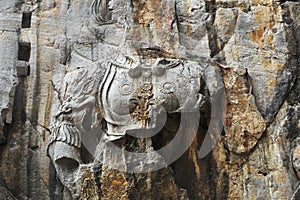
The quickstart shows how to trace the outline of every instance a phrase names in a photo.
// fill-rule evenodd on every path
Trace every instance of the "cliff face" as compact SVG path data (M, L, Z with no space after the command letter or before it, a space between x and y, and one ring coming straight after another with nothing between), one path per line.
M291 1L260 0L230 1L175 0L171 1L145 0L124 1L120 0L1 0L0 5L0 153L0 199L204 199L300 199L299 183L300 173L300 73L299 69L300 45L300 3ZM163 124L155 132L159 133L150 139L133 137L140 127L157 126ZM166 111L163 120L155 115L155 105L162 105ZM124 106L128 106L131 119L126 118L128 110L123 110ZM146 157L136 157L135 153L145 153ZM160 152L166 146L170 149ZM179 140L175 135L181 133ZM178 141L173 143L175 137Z

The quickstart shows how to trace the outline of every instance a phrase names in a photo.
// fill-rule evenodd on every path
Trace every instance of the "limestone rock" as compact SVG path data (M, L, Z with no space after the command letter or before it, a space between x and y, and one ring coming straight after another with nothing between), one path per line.
M297 1L257 0L231 1L225 0L207 1L161 0L79 0L73 1L43 0L1 0L0 8L0 199L212 199L300 199L299 177L300 91L299 57L300 53L300 5ZM155 171L146 171L152 167L161 166ZM139 132L152 138L140 137ZM109 103L103 106L105 98Z
M17 15L13 14L9 14L11 15L8 17L1 16L9 22L0 23L0 38L1 60L0 58L1 66L1 79L0 77L1 82L0 87L1 87L0 94L1 98L0 111L0 139L1 143L6 142L6 126L12 122L12 114L14 98L17 81L16 72L16 63L18 55L18 47L16 42L18 38L17 29Z
M261 137L265 130L266 126L262 116L256 107L254 97L252 94L252 83L246 71L241 69L235 70L232 68L224 68L223 71L224 85L225 83L227 102L225 122L225 129L227 141L228 148L236 153L246 153L250 151L257 143L257 142Z

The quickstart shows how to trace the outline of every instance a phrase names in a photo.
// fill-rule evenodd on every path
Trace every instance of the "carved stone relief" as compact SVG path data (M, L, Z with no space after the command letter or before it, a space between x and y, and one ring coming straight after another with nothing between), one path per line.
M295 1L263 0L232 1L222 0L210 1L196 0L6 0L0 0L0 199L211 199L300 199L300 122L300 70L299 66L300 44L300 3Z
M123 153L127 150L140 153L152 153L146 162L135 167L141 171L153 162L160 162L166 165L174 155L164 155L153 152L164 144L170 142L176 133L176 125L168 126L168 118L174 119L174 125L181 122L177 114L187 113L192 117L201 110L204 104L214 103L213 97L222 92L223 83L226 90L227 102L219 101L220 109L211 111L211 124L222 127L224 122L215 120L214 116L225 116L224 127L224 146L232 153L239 155L250 153L258 143L274 115L274 111L264 117L256 104L255 94L261 93L251 78L256 71L248 70L249 66L238 69L208 61L211 55L217 53L208 51L212 45L216 45L221 53L216 56L216 60L229 56L228 64L235 64L233 52L226 49L227 54L221 55L225 44L232 45L234 29L227 29L221 19L225 11L219 10L215 16L207 12L204 1L150 1L94 0L90 2L88 16L82 19L81 25L66 24L65 36L58 38L53 45L61 51L60 64L65 65L66 73L59 95L61 105L53 123L47 151L54 165L59 178L74 199L85 198L120 198L102 193L115 185L119 186L117 190L127 194L128 184L124 171L129 168L131 158L135 164L141 161ZM217 26L227 34L218 37L216 44L209 44L208 32L215 19L221 20ZM185 191L174 184L174 180L167 175L173 172L166 166L161 173L167 176L166 182L171 182L172 191L184 199L188 199ZM216 142L221 131L216 129L207 134L210 138L203 137L203 146L210 149ZM245 14L234 11L229 13L230 24L237 24ZM298 171L298 147L292 152L293 167ZM158 133L165 136L164 140L157 145L150 138ZM85 159L81 151L85 147L94 157L90 159ZM116 163L121 170L111 169L108 163ZM185 132L195 132L200 131L191 125ZM115 154L113 145L120 147L120 154ZM224 82L221 83L212 78L222 76ZM109 175L114 176L114 181L105 179ZM284 93L290 86L286 83ZM72 15L72 7L68 12ZM287 71L287 77L292 78ZM199 147L195 145L200 155Z
M70 70L66 75L64 92L60 95L63 99L49 138L48 153L52 160L61 182L67 187L73 198L77 199L86 192L84 186L80 186L77 179L84 180L83 169L90 170L94 174L92 166L109 159L110 150L106 143L118 141L128 135L144 138L148 138L163 130L167 115L185 112L189 113L198 112L202 104L209 99L200 93L207 68L196 61L188 60L185 49L190 49L191 54L197 54L196 60L202 59L209 56L200 54L198 46L202 48L201 39L207 34L202 30L210 16L201 16L204 6L194 2L188 10L188 16L184 10L184 2L133 1L133 9L124 1L108 1L94 0L91 4L91 17L85 22L86 30L80 33L80 40L76 43L74 37L59 45L62 53L61 64L65 64ZM80 149L84 139L93 130L102 130L103 136L95 134L95 160L89 164L84 164L80 154ZM140 148L153 149L151 140L144 139ZM167 162L161 155L156 155L154 161ZM150 14L139 16L141 8ZM80 67L79 63L85 61L84 65L91 65ZM157 15L161 16L161 20L157 21ZM192 26L188 31L185 26ZM87 44L92 49L85 49ZM208 68L215 68L209 64ZM90 70L84 70L86 66Z

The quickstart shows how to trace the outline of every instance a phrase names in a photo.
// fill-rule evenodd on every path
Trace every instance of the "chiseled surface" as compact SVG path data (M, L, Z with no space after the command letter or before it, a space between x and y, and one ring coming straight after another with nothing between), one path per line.
M67 1L51 0L33 1L1 0L0 5L0 192L0 199L69 199L74 198L85 199L227 199L297 199L300 195L299 181L300 87L299 57L300 53L300 4L296 2L268 0L222 1L207 1L185 0L162 1L154 0L131 1L113 0L109 1L108 9L112 10L112 14L102 13L103 20L93 11L92 0L79 0ZM84 124L87 120L91 124L77 128L90 134L94 134L90 129L97 127L101 109L94 98L108 62L119 59L119 55L128 55L135 58L145 57L151 61L157 58L180 59L192 62L204 62L208 59L220 70L225 88L227 104L225 113L224 130L212 152L201 160L197 155L209 122L209 111L203 110L205 118L201 118L199 134L190 147L174 164L155 172L134 174L111 170L94 162L86 149L73 147L74 141L57 135L53 140L68 144L73 148L55 147L60 151L50 158L46 155L54 149L48 146L48 139L54 127L65 120L74 120L76 124ZM31 43L29 76L17 76L16 65L18 58L18 45L20 43ZM159 149L172 138L172 132L178 119L172 118L163 130L163 134L152 141L153 148ZM141 152L149 150L147 140L134 141L130 138L123 138L118 144L133 151ZM77 166L75 162L65 162L54 164L53 157L57 156L77 156L81 163ZM22 11L32 11L31 27L22 29ZM108 150L105 159L123 165L127 159L116 157ZM95 133L95 140L88 144L95 148L99 141ZM73 133L76 129L60 126ZM207 88L201 88L204 95L208 95ZM72 176L66 171L66 167L70 167ZM103 25L105 20L115 22Z

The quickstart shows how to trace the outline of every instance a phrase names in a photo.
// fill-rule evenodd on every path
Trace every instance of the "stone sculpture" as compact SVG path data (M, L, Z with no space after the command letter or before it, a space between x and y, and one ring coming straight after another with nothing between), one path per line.
M176 113L195 113L200 112L200 107L208 101L212 104L217 103L211 98L221 91L217 66L222 69L227 94L232 97L243 97L239 103L235 98L228 99L230 111L224 112L224 102L222 98L218 101L219 111L212 111L211 117L227 115L225 128L227 143L229 150L238 154L248 153L253 149L266 128L264 118L256 107L249 76L247 69L235 72L228 68L208 61L210 57L207 50L213 44L208 44L208 36L206 26L211 25L212 21L211 15L205 11L205 3L200 1L160 1L152 0L148 1L94 0L91 4L89 18L85 19L80 34L70 36L61 40L59 47L61 51L60 63L69 66L72 70L66 77L66 89L60 110L56 117L56 121L53 127L48 148L48 152L53 162L61 181L75 199L81 197L87 188L78 185L86 174L95 174L95 166L108 162L115 163L115 157L123 158L127 156L121 153L114 155L113 148L109 147L109 142L118 143L121 149L131 148L130 144L123 143L122 138L129 136L140 138L138 148L133 150L137 152L154 152L155 146L149 138L164 130L167 116ZM220 127L224 121L211 120L211 124L217 124L214 132L207 131L210 139L205 138L202 145L207 149L211 149L221 132ZM94 139L93 149L89 149L95 155L95 159L84 164L81 154L81 145L86 144ZM150 165L152 161L167 164L173 155L162 155L158 153L145 162ZM126 171L131 158L122 160L117 164L120 169ZM91 180L95 188L88 191L96 196L101 192L95 180ZM237 115L236 109L240 107L241 102L247 106L245 110L241 109L241 117ZM91 66L90 68L75 68L79 61ZM246 126L242 123L247 121L249 117L253 117L253 123ZM188 132L197 132L197 127L191 125ZM137 165L135 170L145 167L143 162L143 166ZM164 143L171 142L169 137ZM97 136L96 131L101 131ZM87 136L89 141L84 141ZM205 89L210 91L203 93ZM139 159L133 159L137 163Z
M246 1L164 0L0 0L0 8L0 150L0 199L203 199L300 199L299 171L300 89L299 72L300 2L275 0ZM223 85L226 93L226 103L218 101ZM215 126L223 127L216 131ZM215 120L223 115L224 119ZM188 149L181 148L184 144Z
M125 1L113 1L94 0L91 5L92 18L87 24L87 35L91 37L95 36L100 43L98 45L108 49L103 56L114 58L101 63L97 70L99 75L94 82L99 84L94 84L93 89L94 93L86 95L86 100L81 96L79 101L75 98L75 104L73 97L69 97L62 105L59 112L56 116L56 122L52 129L52 134L49 140L48 152L54 164L61 181L70 191L74 199L79 197L80 189L76 184L76 178L80 172L79 168L84 166L80 157L81 135L91 127L85 128L83 116L87 115L84 110L90 105L99 108L95 112L102 116L95 121L105 120L105 133L100 141L115 141L123 137L127 134L138 137L147 138L155 135L164 127L166 114L186 112L199 112L200 107L207 99L200 92L203 83L203 78L207 65L200 64L201 56L195 57L196 61L189 60L186 55L186 49L190 49L192 54L197 52L199 47L195 46L205 35L201 30L210 16L202 17L201 12L202 6L196 2L192 2L189 16L185 16L183 9L183 2L142 2L134 1L132 11ZM69 48L63 45L61 64L66 64ZM152 16L144 15L139 17L138 9L145 9L145 12L164 12ZM73 55L81 57L80 49L73 45ZM173 12L162 10L156 11L153 3L160 9L173 9ZM162 15L162 21L155 21L156 15ZM184 26L189 26L193 34L186 32ZM149 26L156 26L149 35ZM98 145L96 151L101 151L102 145ZM152 42L151 34L156 36ZM178 34L182 35L180 42ZM104 162L99 158L95 158L99 161ZM127 12L133 12L130 16ZM121 49L116 50L116 46ZM107 53L110 49L114 50Z
M103 119L106 124L102 141L115 141L123 137L127 134L141 138L148 138L158 133L164 126L166 114L188 112L188 113L199 112L200 106L205 102L205 97L198 92L201 90L201 68L198 63L179 60L162 58L144 59L141 61L150 61L150 63L140 63L128 57L117 60L108 62L105 73L99 86L97 96L91 97L79 105L74 104L71 98L65 101L56 117L56 123L52 130L52 134L49 139L49 145L48 152L54 163L55 167L62 182L71 192L74 198L78 198L78 190L76 193L76 178L80 172L78 169L84 166L80 157L81 137L90 127L85 128L85 123L81 116L86 116L91 113L81 114L84 109L89 108L89 105L99 104L101 118L96 120L100 123ZM102 144L96 148L100 148L106 144ZM81 119L76 122L76 118ZM98 157L95 161L99 161Z
M200 72L195 70L195 74L191 74L191 67L197 68L197 62L192 67L180 60L170 60L163 58L153 59L154 64L148 63L138 63L129 58L125 58L119 62L113 62L108 68L103 82L100 87L99 96L101 108L103 113L103 118L106 120L108 128L107 134L115 140L123 136L129 131L148 129L158 129L157 125L160 121L158 116L162 109L169 113L176 112L191 112L199 109L200 102L203 100L202 95L197 92L200 91ZM146 59L142 61L148 61Z

